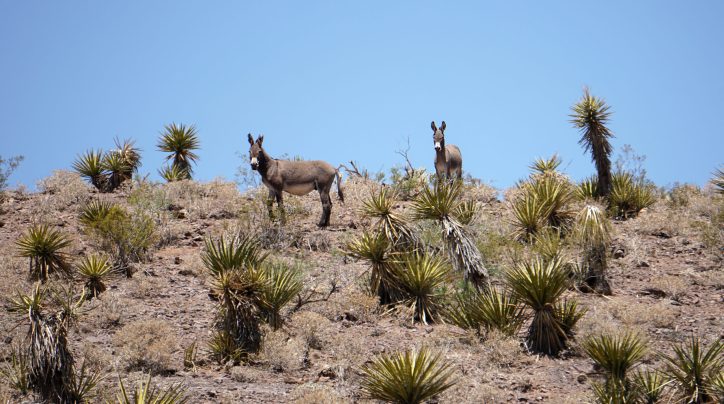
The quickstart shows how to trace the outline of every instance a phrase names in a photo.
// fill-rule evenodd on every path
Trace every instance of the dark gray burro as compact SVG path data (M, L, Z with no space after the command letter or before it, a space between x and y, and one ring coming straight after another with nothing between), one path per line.
M439 178L446 178L450 179L454 175L458 178L462 178L462 158L461 153L458 147L451 144L446 146L445 141L444 132L447 125L443 120L439 129L433 120L431 126L433 133L434 146L436 151L435 164L436 173Z
M260 134L255 142L252 134L248 134L250 160L251 168L259 172L263 183L270 190L267 202L270 218L273 217L273 203L276 198L282 221L285 222L282 191L299 196L303 196L315 190L319 191L323 211L318 227L325 227L329 225L332 206L330 191L336 177L339 201L344 202L344 198L341 185L341 177L339 171L325 161L300 161L280 160L271 158L262 147L264 137Z

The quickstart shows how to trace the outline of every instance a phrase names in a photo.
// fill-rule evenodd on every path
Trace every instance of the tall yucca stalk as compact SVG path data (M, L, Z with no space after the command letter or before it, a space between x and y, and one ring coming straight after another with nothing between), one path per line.
M30 275L32 279L39 279L44 282L48 279L50 273L60 271L67 274L70 270L70 266L67 262L67 254L61 251L72 243L67 237L57 230L50 228L47 224L33 225L33 226L15 242L20 256L29 259Z
M446 242L446 249L454 268L463 273L466 281L470 281L479 289L487 289L489 283L488 274L479 251L470 237L454 215L461 202L462 185L461 181L437 181L433 187L426 187L415 199L412 206L416 220L436 220L440 225L443 232L443 238Z
M405 251L412 249L417 249L421 243L417 234L413 232L409 225L409 220L401 213L395 211L394 207L398 202L397 195L391 188L385 187L381 187L378 192L372 192L369 197L363 201L362 214L366 216L377 220L375 224L375 229L382 233L389 241L393 249L399 249Z
M610 225L603 211L595 205L586 205L578 214L576 220L576 232L579 240L583 248L583 265L586 271L586 275L585 282L588 288L598 293L609 295L611 294L611 288L606 276L607 264L606 255L607 249L610 239Z
M158 150L169 154L166 159L172 161L172 166L176 166L187 174L187 178L191 179L192 171L191 163L196 163L198 156L193 151L200 149L200 144L197 131L194 125L188 126L181 124L172 123L165 126L164 131L158 141L157 146Z
M391 249L390 241L384 233L379 231L375 232L364 231L360 236L354 239L346 245L346 249L352 257L366 261L370 266L370 293L377 293L381 305L393 303L399 300L399 290L392 275L393 253Z
M83 154L79 155L73 163L73 169L84 178L86 178L94 187L100 191L104 190L106 186L106 178L103 163L103 156L104 154L102 150L88 150Z
M505 276L507 284L514 296L532 309L534 313L532 321L527 334L526 341L529 349L550 355L555 355L566 346L567 336L563 325L556 312L556 304L558 300L568 287L569 281L568 274L562 267L562 261L558 258L548 261L536 257L533 261L523 263L508 271Z
M608 139L614 136L606 125L611 115L610 108L603 99L591 95L588 88L584 88L584 93L581 99L572 106L571 123L582 132L579 144L583 146L586 152L591 152L592 160L595 164L598 176L597 196L606 198L609 194L611 187L611 165L610 156L613 149Z
M717 386L724 370L724 343L717 337L707 350L702 346L699 337L692 336L687 343L673 346L674 355L662 355L665 365L664 374L675 381L681 399L688 403L708 403L723 399L720 395Z
M418 321L424 324L437 321L442 310L444 295L442 288L449 277L449 270L447 261L443 258L425 253L413 253L407 255L391 267L393 278L402 295L403 302L412 314L413 321Z
M421 403L445 391L457 382L452 379L453 371L451 364L445 362L440 354L433 354L426 348L422 348L418 351L410 350L404 352L381 356L362 368L364 375L362 383L362 390L373 399L394 403L414 404Z

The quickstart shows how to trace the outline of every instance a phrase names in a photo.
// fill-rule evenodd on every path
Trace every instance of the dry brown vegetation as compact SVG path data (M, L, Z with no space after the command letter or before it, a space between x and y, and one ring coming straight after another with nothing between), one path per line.
M263 188L240 194L234 184L218 180L206 184L187 180L166 184L140 183L100 196L75 174L57 172L41 183L38 193L8 192L0 210L0 296L11 297L18 291L29 292L35 283L27 278L27 260L18 257L14 241L34 223L47 223L72 239L66 253L74 263L104 246L89 235L77 218L85 202L101 198L154 221L155 236L146 256L130 262L133 277L115 276L106 281L107 290L85 305L76 326L68 331L68 346L79 364L84 357L89 367L106 376L97 385L98 397L114 398L119 378L132 381L143 380L150 371L156 384L165 387L184 382L191 402L283 402L306 403L371 402L361 391L363 365L380 355L426 346L436 351L452 366L458 383L438 396L438 402L541 402L564 403L594 402L592 381L603 381L603 375L585 354L580 342L588 336L631 330L646 337L649 349L642 366L659 369L662 364L657 352L671 353L671 346L697 334L706 346L724 337L724 198L711 190L688 186L660 193L655 204L628 221L613 221L607 275L614 294L605 297L569 288L563 298L575 298L587 312L579 322L567 349L553 357L529 353L523 343L527 326L511 337L494 330L481 334L441 322L427 324L413 323L405 313L378 306L375 293L368 290L369 265L349 257L344 247L374 223L360 214L363 202L380 184L354 176L346 181L346 205L335 201L330 228L320 231L315 224L319 206L317 194L287 198L287 223L283 228L266 217ZM218 303L211 298L209 273L200 260L206 238L240 233L256 237L274 262L283 262L302 271L303 291L282 310L283 326L276 331L264 325L262 348L240 363L212 361L209 348ZM466 229L478 246L494 287L503 287L505 271L535 255L539 247L514 240L514 217L510 203L521 190L506 190L506 201L500 202L489 186L468 183L463 194L479 204L478 212ZM5 312L0 316L0 367L9 363L11 347L23 341L28 330ZM38 401L32 392L23 396L1 379L0 402ZM425 244L442 247L443 240L434 224L421 222L418 230ZM571 263L580 259L581 251L572 240L564 240L561 252ZM196 342L197 349L192 366L185 366L184 350ZM409 214L412 202L400 201L394 208ZM66 279L51 275L50 285L70 282ZM463 285L459 276L449 287Z

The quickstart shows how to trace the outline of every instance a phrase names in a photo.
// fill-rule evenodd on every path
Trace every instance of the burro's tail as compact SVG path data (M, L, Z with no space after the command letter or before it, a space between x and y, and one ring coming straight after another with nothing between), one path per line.
M340 169L344 167L342 164L336 168L335 172L337 184L338 193L338 197L341 202L344 203L344 198L342 186L342 176L340 170Z

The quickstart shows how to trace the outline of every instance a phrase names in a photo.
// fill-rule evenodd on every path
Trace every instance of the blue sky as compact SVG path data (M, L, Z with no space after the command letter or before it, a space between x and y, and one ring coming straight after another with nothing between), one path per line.
M382 1L378 2L104 1L0 1L0 154L4 157L21 154L27 157L10 182L32 186L55 169L69 168L77 154L89 148L111 148L114 137L133 137L144 151L142 172L156 177L164 156L154 148L163 125L173 122L197 125L202 145L195 177L204 181L220 176L231 180L248 149L246 133L264 133L266 150L273 156L285 154L326 160L335 165L354 159L373 172L402 162L396 152L409 136L413 164L433 169L431 120L447 122L447 141L461 146L465 171L498 187L507 187L526 175L532 159L557 152L563 158L565 170L577 180L594 172L594 167L577 142L579 135L568 121L570 106L580 97L584 84L611 105L615 149L627 143L647 157L645 168L659 186L679 181L704 184L722 159L724 118L724 1L537 2L533 1L476 2Z

